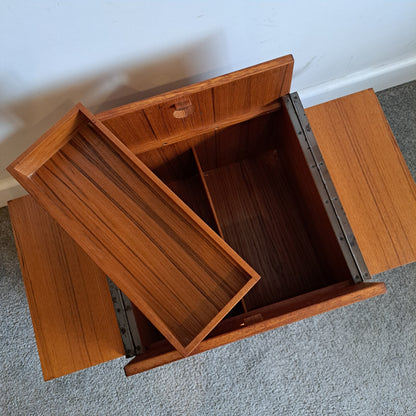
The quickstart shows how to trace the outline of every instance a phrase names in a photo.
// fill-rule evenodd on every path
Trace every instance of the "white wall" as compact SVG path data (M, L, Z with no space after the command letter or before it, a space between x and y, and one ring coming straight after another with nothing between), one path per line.
M292 91L298 90L306 106L369 87L381 90L416 78L416 1L352 1L284 0L276 1L141 1L81 0L77 1L43 0L39 2L16 0L1 0L0 8L0 206L22 192L3 169L79 100L93 111L99 111L150 95L291 53L296 60Z

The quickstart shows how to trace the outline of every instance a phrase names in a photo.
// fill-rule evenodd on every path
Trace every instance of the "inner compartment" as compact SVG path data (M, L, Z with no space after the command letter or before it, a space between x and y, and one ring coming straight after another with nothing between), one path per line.
M228 316L233 316L300 295L343 281L352 281L350 272L303 153L297 133L294 129L286 110L278 110L226 128L139 154L139 158L261 275L261 279ZM149 344L161 338L152 329Z

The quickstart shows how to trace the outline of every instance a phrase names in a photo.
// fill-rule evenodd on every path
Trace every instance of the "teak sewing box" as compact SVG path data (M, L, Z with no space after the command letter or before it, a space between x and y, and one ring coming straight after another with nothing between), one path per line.
M373 91L367 90L304 110L298 94L290 92L294 58L288 56L94 115L79 104L8 168L32 195L8 202L44 377L46 381L123 355L135 357L124 367L128 376L280 326L384 293L385 284L367 281L371 275L416 260L416 188Z

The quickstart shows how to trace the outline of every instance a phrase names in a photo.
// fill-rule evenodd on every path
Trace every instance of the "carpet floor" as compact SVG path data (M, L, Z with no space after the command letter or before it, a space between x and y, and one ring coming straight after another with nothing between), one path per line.
M48 382L43 381L35 340L7 208L1 208L0 216L0 414L5 415L302 415L329 415L374 416L385 415L416 416L416 262L375 276L374 281L386 282L387 294L299 322L128 378L124 377L123 368L127 360L120 359ZM416 81L377 93L412 175L416 178Z

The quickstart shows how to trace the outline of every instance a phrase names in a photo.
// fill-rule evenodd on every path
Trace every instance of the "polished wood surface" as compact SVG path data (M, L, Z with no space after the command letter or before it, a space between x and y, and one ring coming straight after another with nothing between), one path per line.
M182 200L216 232L220 235L213 212L210 205L200 177L198 175L194 175L186 179L167 182L167 184L172 191Z
M215 218L215 213L210 204L209 195L206 191L204 182L199 170L199 167L189 140L185 142L164 147L138 155L141 160L184 202L208 225L222 237Z
M365 261L371 274L375 274L416 260L416 187L374 92L367 90L306 109L306 113L319 146Z
M105 275L85 253L30 195L9 202L9 211L14 232L24 282L35 334L44 378L48 380L68 374L125 355L112 302Z
M84 117L84 122L67 138L53 134L47 133L10 166L9 170L33 196L37 198L56 220L178 350L185 356L198 344L259 279L258 274L243 260L205 223L82 106L78 105L65 119Z
M289 92L293 68L293 57L289 55L283 57L202 82L154 97L114 109L98 114L97 118L101 121L135 153L141 153L163 145L184 140L253 118L262 113L276 110L280 105L278 99ZM185 100L187 104L186 116L181 118L174 117L177 109Z
M192 141L190 140L166 146L146 152L137 155L141 161L159 177L162 181L166 183L171 181L180 180L187 178L197 173L197 171L192 151Z
M102 113L95 117L79 105L8 169L47 209L139 308L134 311L146 350L126 366L126 374L130 375L283 325L384 293L383 283L361 283L354 285L342 251L325 209L326 205L316 187L296 132L279 97L289 92L294 58L288 56L272 61ZM380 184L398 179L400 192L412 186L403 172L387 173L390 160L370 155L378 147L397 161L392 165L404 167L397 160L399 153L384 121L380 128L381 110L369 110L373 98L366 92L353 99L311 109L313 129L329 149L329 168L333 155L332 166L365 186L372 198L384 192ZM400 249L400 261L413 255L413 224L409 214L414 207L396 193L388 191L388 200L397 200L405 215L390 237L392 251ZM352 197L373 214L387 215L386 229L395 224L393 204L363 204L364 193ZM367 229L359 227L359 235L378 228L377 220ZM365 140L358 132L364 129ZM236 254L241 255L256 271ZM342 157L346 167L338 162Z
M203 140L199 139L194 145L202 170L206 171L224 166L237 161L263 153L265 151L275 148L275 119L281 110L257 117L221 130L215 131L210 135L205 135Z
M257 334L329 311L385 293L386 289L384 283L366 283L352 284L348 282L343 282L274 304L225 320L218 325L211 335L199 344L192 354L196 354ZM159 342L145 353L136 357L125 366L125 374L129 376L181 359L181 355L165 342Z
M310 218L304 218L298 204L295 191L288 182L288 172L280 160L290 155L284 155L275 149L253 158L248 158L223 167L204 172L204 175L217 217L225 239L263 278L244 298L248 310L256 308L326 286L336 281L337 276L326 273L317 256L312 236L308 234L304 224Z

